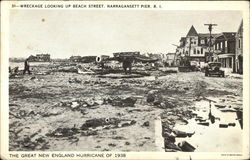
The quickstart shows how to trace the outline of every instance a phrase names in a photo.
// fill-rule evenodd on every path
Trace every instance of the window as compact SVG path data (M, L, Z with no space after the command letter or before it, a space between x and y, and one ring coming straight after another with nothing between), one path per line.
M221 49L219 47L219 43L217 43L217 49Z
M225 41L225 47L227 47L227 41Z
M195 41L192 43L196 44L196 41Z
M200 54L200 52L201 51L197 50L197 54Z
M222 49L222 41L220 44L220 49Z
M194 49L194 54L196 54L196 49Z
M201 48L201 54L203 54L203 48Z

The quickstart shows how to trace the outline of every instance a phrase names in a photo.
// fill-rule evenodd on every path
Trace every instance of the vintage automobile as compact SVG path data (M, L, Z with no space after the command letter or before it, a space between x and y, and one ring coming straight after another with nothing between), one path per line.
M224 77L225 75L224 71L220 69L221 67L221 63L219 62L209 62L207 66L205 68L205 76L210 76L215 75L219 76Z

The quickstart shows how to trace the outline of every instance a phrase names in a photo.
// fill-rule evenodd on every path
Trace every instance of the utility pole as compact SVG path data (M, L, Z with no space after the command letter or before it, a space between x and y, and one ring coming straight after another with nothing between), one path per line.
M210 33L209 44L209 61L211 61L212 53L211 55L211 50L212 38L211 31L212 33L213 26L217 26L217 24L205 24L203 25L208 26L208 29Z
M188 56L185 63L187 64L185 65L190 65L189 60L190 60L191 50L191 46L192 48L191 44L193 39L194 38L190 37L189 49Z
M175 64L176 64L175 60L176 62L176 55L177 57L176 53L177 54L177 50L175 54L174 56L174 60ZM179 46L175 44L172 44L172 45L177 47L176 51L177 49L178 51L178 48Z

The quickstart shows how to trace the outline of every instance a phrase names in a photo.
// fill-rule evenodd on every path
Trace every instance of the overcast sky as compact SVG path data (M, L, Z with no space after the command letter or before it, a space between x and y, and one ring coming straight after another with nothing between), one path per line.
M204 26L205 23L215 23L219 25L213 31L214 33L225 32L236 32L242 18L241 12L237 11L169 11L137 10L60 10L18 10L18 12L12 9L10 23L10 57L27 57L32 54L49 53L52 58L68 58L72 55L98 55L103 54L110 55L114 52L131 51L162 53L174 52L176 47L171 44L179 44L180 37L185 36L193 24L198 33L208 33L207 26Z

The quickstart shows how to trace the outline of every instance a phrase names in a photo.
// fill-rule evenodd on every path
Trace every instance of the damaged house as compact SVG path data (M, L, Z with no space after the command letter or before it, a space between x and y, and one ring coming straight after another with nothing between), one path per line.
M36 54L36 56L31 55L28 57L29 61L34 62L47 62L51 61L50 54Z

